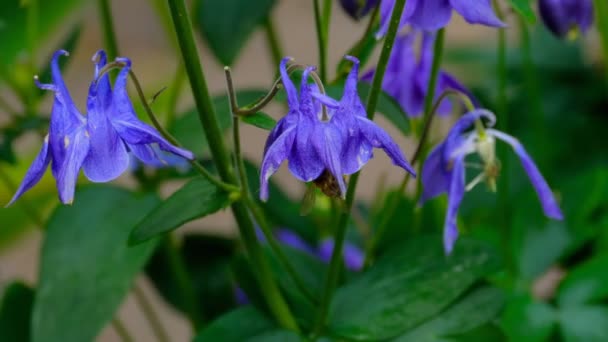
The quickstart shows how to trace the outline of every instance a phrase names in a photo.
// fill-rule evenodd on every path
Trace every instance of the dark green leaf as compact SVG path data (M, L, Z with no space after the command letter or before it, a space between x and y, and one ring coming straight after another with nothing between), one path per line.
M181 256L185 263L186 270L201 303L189 303L187 298L180 292L176 275L172 266L172 256L166 245L169 241L163 241L150 260L146 268L146 273L165 300L182 312L186 313L193 304L201 308L207 319L213 319L231 309L235 304L234 287L229 265L236 248L235 241L215 236L189 234L184 237L179 249Z
M502 319L502 325L505 329L510 341L547 341L553 331L555 326L556 314L552 307L545 303L535 301L526 295L521 297L513 298L509 300Z
M0 1L0 35L2 38L2 52L0 55L0 78L6 78L8 75L10 78L21 77L14 75L15 70L20 70L16 66L20 63L19 56L27 55L28 38L27 19L28 6L20 6L21 1ZM62 1L44 1L38 2L39 9L38 34L36 44L43 46L42 41L51 36L65 23L67 17L74 11L80 8L86 1L78 0L64 0ZM27 75L27 80L31 83L31 75Z
M401 342L409 341L424 342L444 341L449 340L446 336L462 334L481 326L486 323L496 318L504 303L504 297L501 291L489 287L475 290L454 304L449 307L443 312L434 318L408 332L395 340Z
M13 282L5 289L0 306L0 341L30 341L30 328L31 316L34 299L34 290L22 283L18 282Z
M608 255L607 254L597 256L574 269L561 283L558 292L558 298L560 306L585 304L594 301L602 300L608 298L608 273L606 270L608 263Z
M258 112L251 115L242 116L241 119L243 122L265 130L271 130L275 127L276 123L277 123L275 119L271 117L267 114L262 112Z
M523 17L531 24L535 24L536 22L536 16L533 9L531 8L530 4L530 0L508 0L509 3L513 9Z
M230 193L218 187L203 177L198 177L191 180L167 199L155 208L140 222L134 227L129 239L129 244L135 244L140 243L161 234L166 233L179 227L185 223L198 218L203 217L216 212L228 206L232 201Z
M453 335L446 337L447 341L454 342L486 341L499 342L507 341L506 337L504 333L496 324L492 323L488 323L484 325L473 329L464 333L456 335Z
M200 30L207 41L212 51L222 64L231 66L237 57L240 51L256 28L269 15L271 10L275 3L275 0L259 0L255 1L241 0L236 0L210 1L208 0L201 3L198 11L199 25Z
M205 341L240 342L276 329L271 321L254 307L246 306L235 310L221 317L210 324L201 332L197 336L193 341L207 342Z
M565 342L576 342L580 341L591 342L595 341L599 342L608 340L608 308L604 306L595 305L597 306L573 306L561 309L559 315L561 330Z
M394 337L410 329L435 316L461 295L478 280L496 267L496 259L487 247L479 242L465 239L459 240L453 253L446 257L443 250L441 238L433 236L416 237L396 246L382 257L377 262L369 271L337 291L330 309L329 331L333 335L356 340L380 340Z
M140 196L119 188L97 186L86 188L78 192L73 206L58 206L49 221L41 255L39 282L34 308L32 324L33 341L91 341L111 319L130 287L134 277L142 268L156 245L154 241L134 247L128 247L126 243L130 228L134 225L160 201L154 195Z
M177 118L169 130L185 148L191 151L199 157L205 157L209 155L209 147L203 130L196 109L192 109ZM232 115L227 95L218 95L213 98L214 105L221 130L225 132L232 125ZM250 89L246 90L237 91L237 96L240 106L245 105L253 102L266 95L266 91L262 89Z

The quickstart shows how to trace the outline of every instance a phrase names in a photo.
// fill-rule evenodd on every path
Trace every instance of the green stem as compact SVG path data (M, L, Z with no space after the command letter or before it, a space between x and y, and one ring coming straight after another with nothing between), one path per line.
M318 47L319 61L319 69L321 80L324 84L327 80L327 47L328 33L326 28L325 17L321 10L320 0L314 0L315 25L316 27Z
M226 148L206 82L195 43L190 20L186 8L184 0L168 0L170 11L181 52L183 61L189 80L201 123L211 150L212 156L221 179L230 184L237 184L237 178L231 165L229 154ZM254 227L246 206L241 200L233 203L231 207L253 266L256 270L255 274L261 290L272 313L282 327L297 331L299 330L296 322L280 291L256 236Z
M433 51L433 57L431 73L430 79L427 88L426 96L424 102L424 117L426 121L432 119L431 113L435 96L435 92L437 85L438 76L443 55L443 51L445 36L445 28L441 28L437 33L434 44Z
M601 39L603 55L603 68L605 73L606 83L606 89L608 92L608 3L604 0L594 0L595 19L598 31Z
M281 60L283 56L282 49L279 41L278 36L272 17L269 15L264 22L264 27L269 48L272 57L273 63L275 66L279 65Z
M109 0L98 0L99 11L102 24L103 34L104 46L108 55L109 59L112 59L118 57L118 49L117 45L116 36L114 29L111 10Z
M502 29L498 29L497 32L498 37L497 54L497 85L498 89L497 96L497 128L503 130L507 130L508 127L507 114L508 109L506 87L507 89L507 76L506 53L507 51L506 30ZM495 6L494 7L499 19L504 20L504 15L499 3L495 0L494 2Z
M184 259L176 245L175 237L170 234L161 240L163 250L165 253L173 278L178 289L178 292L182 299L182 303L186 311L187 316L195 332L203 325L204 317L200 309L201 300L193 287L192 280L187 271Z
M130 334L129 333L125 326L118 318L114 318L111 323L115 331L120 338L122 342L133 342L134 340Z
M348 221L354 200L357 185L360 173L358 172L351 176L345 202L345 210L340 216L338 223L334 248L325 282L320 305L317 313L314 331L315 335L320 334L324 326L332 296L337 286L343 263L342 259L344 242L346 234ZM396 0L391 18L391 20L374 76L371 89L368 97L366 109L368 118L372 121L375 114L376 107L381 90L382 83L396 35L399 27L400 18L407 0Z
M152 328L153 333L159 342L166 342L171 341L167 333L162 325L161 321L157 314L152 307L143 290L136 284L133 287L133 291L134 297L142 311L149 323Z

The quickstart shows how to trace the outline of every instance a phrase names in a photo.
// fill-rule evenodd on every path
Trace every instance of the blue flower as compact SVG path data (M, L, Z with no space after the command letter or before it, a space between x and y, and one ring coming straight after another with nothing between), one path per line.
M579 31L584 32L589 29L593 22L593 5L591 0L539 0L538 5L541 17L546 27L559 38L563 38L568 36L571 38L575 38Z
M356 20L358 20L362 18L366 15L378 4L379 0L340 0L341 6L350 17Z
M397 36L387 66L383 82L383 90L394 98L409 117L418 117L423 113L425 100L431 75L433 56L433 43L435 34L430 32L422 32L418 30L413 30L407 34ZM472 97L470 93L455 77L440 69L435 92L435 100L444 92L449 89L456 90ZM444 100L438 109L437 114L441 115L451 113L452 107L450 101ZM371 70L362 77L363 81L372 82L375 70ZM419 35L421 39L421 47L418 59L415 52L415 44Z
M444 246L446 253L450 254L458 235L457 224L457 212L465 192L471 190L477 183L486 180L491 189L495 190L495 182L499 169L499 163L495 155L495 139L499 139L511 145L521 162L538 196L545 215L551 219L561 220L563 215L549 187L531 158L517 139L507 134L491 128L486 129L480 126L482 117L488 120L487 127L493 127L495 120L495 115L485 109L478 109L466 114L459 119L451 129L444 141L433 149L424 164L422 171L422 183L424 188L421 200L423 202L444 193L448 194L448 207L444 227ZM483 172L472 180L469 184L465 186L465 157L476 152L484 165ZM476 122L477 126L473 131L467 132Z
M97 59L95 77L89 88L86 117L79 112L71 98L60 72L58 62L59 57L68 54L65 50L58 50L53 56L51 63L52 84L42 84L35 79L38 88L54 91L55 96L50 121L50 128L39 153L28 170L17 191L7 206L13 203L40 180L50 162L53 175L56 180L60 201L66 205L73 202L76 183L81 167L88 179L94 182L106 182L116 178L127 169L129 161L129 150L144 162L152 164L161 162L154 149L156 143L160 149L188 159L193 159L193 153L171 145L155 129L139 120L136 115L127 93L126 84L131 64L127 58L116 59L126 64L118 75L113 91L107 74L98 78L99 71L106 63L106 57L103 51L96 53L93 59Z
M117 58L116 60L125 64L117 76L113 91L110 84L107 73L98 78L99 70L106 65L106 54L102 51L98 51L94 57L97 61L96 66L96 80L91 84L87 101L88 117L87 127L91 137L91 148L83 166L84 173L92 182L106 182L114 179L121 175L129 166L129 150L144 163L154 166L165 163L157 152L156 148L189 160L194 159L192 152L172 145L154 128L138 119L127 92L127 80L131 66L131 61L126 58Z
M86 129L86 119L77 109L62 78L58 63L59 56L68 55L67 51L59 50L52 56L51 67L52 84L42 84L35 78L36 85L41 89L53 91L55 96L51 114L49 131L44 140L43 146L27 172L23 180L12 199L7 205L8 206L15 202L20 196L35 185L42 177L50 162L53 176L56 180L60 201L65 204L72 204L76 183L79 171L88 153L90 141L89 134Z
M490 0L407 0L400 22L400 28L410 23L415 28L429 31L433 31L444 27L449 23L453 10L457 11L468 23L475 24L480 24L495 27L504 27L505 25L494 13ZM389 25L391 14L395 4L395 0L382 0L380 7L380 29L377 35L382 37L386 32Z
M338 101L317 92L315 88L309 84L307 78L313 67L304 70L299 99L295 87L289 78L285 68L288 58L283 59L280 66L282 81L287 94L289 113L278 122L276 127L271 131L267 140L261 167L261 182L260 198L265 201L268 196L268 180L285 160L289 160L289 169L296 178L306 182L312 181L329 172L336 180L341 196L345 197L346 187L343 176L355 173L373 157L373 147L384 149L395 164L414 174L413 170L406 160L398 146L387 133L366 117L365 109L357 93L358 59L351 57L346 57L355 63L346 81L342 98ZM321 110L321 103L329 107L329 112L326 118Z

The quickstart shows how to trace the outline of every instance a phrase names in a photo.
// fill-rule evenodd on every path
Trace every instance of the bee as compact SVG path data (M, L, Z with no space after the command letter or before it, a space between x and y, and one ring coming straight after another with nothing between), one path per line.
M308 186L301 202L300 215L304 216L310 213L310 212L314 206L316 198L316 190L317 188L327 196L332 199L340 199L341 193L337 180L329 171L325 169L319 177L312 181Z

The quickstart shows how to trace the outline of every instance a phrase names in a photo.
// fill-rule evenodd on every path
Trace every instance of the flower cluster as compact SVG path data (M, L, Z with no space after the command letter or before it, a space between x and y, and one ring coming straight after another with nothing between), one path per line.
M540 15L545 25L552 33L561 38L568 37L572 39L576 37L579 31L583 33L589 29L593 22L593 7L592 0L539 0L538 5Z
M366 117L366 112L357 92L357 83L359 62L355 57L345 57L353 62L353 67L347 78L342 98L338 101L323 94L319 93L318 89L308 82L308 78L314 67L309 67L303 72L299 95L286 70L286 65L290 58L283 59L280 66L282 82L287 95L289 110L270 133L265 147L261 170L261 181L260 198L264 200L268 199L268 180L285 160L289 161L289 169L296 178L305 182L313 181L329 173L337 182L339 195L345 197L346 185L343 176L358 172L373 156L373 148L382 148L396 165L413 174L415 173L396 143L386 132ZM330 110L324 115L321 105L325 106Z
M495 181L499 171L499 164L495 154L495 140L499 139L509 144L519 158L538 196L546 216L553 219L561 220L563 215L549 187L533 161L524 148L515 138L505 133L491 128L495 122L495 115L485 109L478 109L463 115L453 126L444 141L435 147L429 155L423 167L421 179L424 189L421 200L423 202L444 193L448 194L448 206L444 228L444 246L446 253L450 253L458 236L457 222L457 212L465 192L472 189L475 185L484 180L495 190ZM478 154L483 164L483 172L473 179L471 183L465 186L465 157L474 153ZM480 121L487 119L487 130ZM474 125L477 127L472 131L468 132Z
M144 163L157 164L162 160L155 151L154 146L186 159L194 159L193 153L172 145L153 128L138 119L127 93L127 80L131 67L131 61L125 57L115 59L124 65L118 74L113 90L107 74L99 75L100 70L106 65L106 52L100 51L94 55L95 67L94 79L90 85L87 101L87 116L82 115L76 107L62 78L58 62L60 56L69 55L65 50L59 50L53 56L51 63L52 84L42 84L35 78L38 88L53 91L55 96L51 114L49 131L44 140L42 148L30 167L18 189L8 205L13 203L40 180L50 163L53 175L56 180L60 201L66 205L73 202L76 183L80 169L84 171L85 177L94 182L108 182L118 177L129 167L129 151Z

